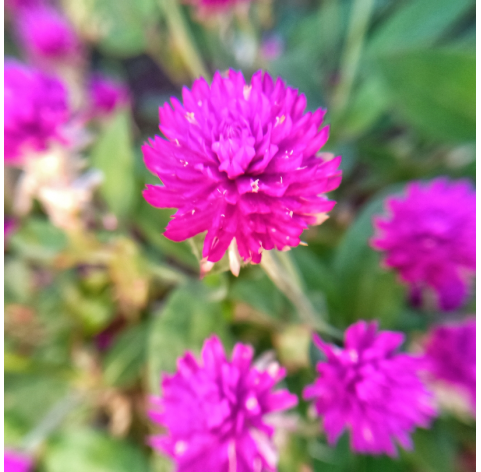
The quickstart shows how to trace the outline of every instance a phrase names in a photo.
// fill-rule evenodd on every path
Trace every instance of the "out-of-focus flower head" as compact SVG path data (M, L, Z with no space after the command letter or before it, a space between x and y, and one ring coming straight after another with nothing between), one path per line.
M18 13L19 10L37 7L45 3L45 0L5 0L4 3L5 10L9 11L15 14Z
M126 106L130 101L128 89L121 83L113 79L97 73L92 76L89 84L90 106L89 115L94 117L110 115L119 106Z
M374 248L385 252L384 263L399 272L402 280L410 284L413 298L419 298L422 289L429 287L435 292L440 309L448 311L460 307L465 301L468 295L469 281L476 268L475 227L475 194L469 181L463 180L451 182L444 178L438 178L425 185L419 182L408 183L406 199L390 197L386 202L391 213L390 217L384 218L375 217L374 222L377 232L371 243Z
M150 414L152 420L167 428L167 435L152 437L152 445L174 459L177 465L176 472L196 472L200 471L219 472L233 471L254 472L276 471L277 455L271 439L275 429L266 422L265 414L290 408L297 404L297 397L286 390L271 391L284 376L286 371L273 361L265 370L251 366L254 350L249 346L238 343L234 348L231 362L226 358L222 345L217 337L213 336L204 343L200 362L190 352L178 360L178 371L172 375L164 375L162 383L163 398L153 398L154 409Z
M14 219L5 217L4 220L4 246L7 246L9 238L17 228L17 225Z
M16 21L16 27L20 42L23 48L32 62L40 66L45 66L48 70L51 63L69 63L76 62L82 55L82 46L72 26L65 16L52 7L45 5L38 5L40 6L20 10Z
M4 63L4 158L6 164L20 164L28 153L46 150L52 141L62 141L62 127L69 118L66 89L58 79L48 76L43 73L12 59L6 59Z
M28 472L31 468L32 463L31 459L27 457L16 452L10 451L4 451L4 472Z
M281 56L284 50L285 45L283 40L281 36L277 34L272 34L267 37L262 41L261 46L261 53L264 59L269 60L267 61L272 61L276 59Z
M326 343L316 336L314 340L319 349L326 355L327 359L318 363L317 368L320 375L316 382L304 389L304 399L314 399L317 413L323 417L323 425L329 444L334 444L346 428L351 432L351 449L360 453L397 455L396 443L407 449L413 448L410 435L417 426L427 427L435 413L431 396L417 375L421 366L420 359L410 355L396 352L404 339L403 333L385 331L377 333L377 322L359 321L348 328L345 334L344 349Z
M472 414L475 415L476 399L476 322L474 318L470 318L461 323L440 325L433 328L429 333L426 340L424 357L426 364L426 368L432 380L442 382L454 387L462 392L467 398L470 405Z
M203 256L209 262L219 261L230 246L245 261L260 262L262 250L286 250L299 244L301 234L308 226L321 223L336 203L327 199L325 193L337 188L341 180L340 157L327 161L315 155L328 139L329 127L320 128L326 110L304 113L307 99L296 90L286 86L280 78L275 83L268 73L256 72L250 84L246 83L241 73L230 70L225 76L217 72L210 87L203 78L196 80L190 89L183 87L183 104L172 97L172 107L168 104L160 108L160 128L166 139L157 136L142 148L146 165L163 182L162 186L148 185L144 193L145 198L152 206L178 209L166 229L165 236L173 241L182 241L208 230L204 243Z

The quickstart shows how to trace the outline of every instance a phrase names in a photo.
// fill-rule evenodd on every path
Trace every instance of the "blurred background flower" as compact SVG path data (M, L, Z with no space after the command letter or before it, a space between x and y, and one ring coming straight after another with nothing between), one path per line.
M474 367L474 293L475 71L475 5L473 0L265 0L226 2L218 9L179 0L9 0L5 2L4 147L5 274L4 433L6 449L29 459L30 472L166 472L176 470L171 456L151 447L149 437L169 434L149 419L149 397L165 398L159 375L180 375L176 360L191 351L202 373L205 369L200 356L205 340L217 335L227 353L238 343L251 346L257 355L249 372L264 372L278 358L286 370L278 389L291 392L300 402L288 412L260 416L273 429L278 472L360 471L470 472L475 470ZM309 161L309 168L280 173L282 196L264 194L276 155L260 173L248 173L247 194L260 200L255 208L255 228L292 229L284 224L279 206L295 213L296 206L311 207L314 196L330 207L300 212L309 217L295 227L296 246L286 252L283 238L269 239L260 264L245 264L227 236L216 263L202 255L207 232L219 236L214 216L199 228L189 222L181 228L194 236L179 243L165 237L183 209L209 205L209 192L200 192L194 206L190 197L207 186L225 191L244 177L234 152L296 144L297 169ZM345 430L333 445L327 412L321 415L301 396L306 386L326 383L327 393L377 406L370 393L392 399L405 375L412 380L416 369L403 365L394 382L383 367L400 359L423 358L419 381L406 401L380 403L384 407L401 404L376 430L375 448L360 440L363 449L382 454L358 453L348 441L363 428ZM377 321L379 340L388 332L414 351L412 355L377 345L374 349L354 343L359 357L373 352L378 358L355 364L348 333L360 320ZM147 183L165 193L171 188L182 205L152 207L141 195ZM332 383L316 375L316 365L329 366L324 350L337 353L346 363L333 371ZM254 435L252 454L274 459L271 440ZM423 388L434 398L439 414L433 419L417 403ZM202 129L193 124L203 118L193 98L212 104ZM148 150L151 174L143 162L142 144L150 138L156 144ZM410 266L388 263L393 251L406 255ZM251 411L226 390L240 416ZM342 388L353 374L352 385L369 385L354 393ZM391 458L396 434L402 438L398 458ZM253 217L233 220L245 233ZM257 254L257 245L250 240L243 255ZM194 169L185 174L193 161L202 163L206 174ZM374 251L372 239L394 246ZM315 332L322 337L322 351L311 341ZM221 368L233 373L232 361L226 359ZM388 200L409 211L385 208ZM212 214L222 216L221 199ZM295 138L295 123L306 133ZM380 216L386 231L372 222ZM279 204L275 211L263 201ZM261 127L254 115L265 117Z

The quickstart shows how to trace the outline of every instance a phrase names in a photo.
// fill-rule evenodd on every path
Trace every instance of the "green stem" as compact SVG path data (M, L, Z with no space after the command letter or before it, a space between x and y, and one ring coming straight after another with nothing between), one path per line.
M372 13L374 4L374 0L353 0L352 8L344 50L341 58L340 71L340 80L334 94L332 102L333 114L339 118L345 111L357 73L366 34Z
M261 266L272 281L294 305L302 321L312 328L318 331L329 335L337 339L342 339L342 333L338 330L330 325L316 312L311 303L303 291L301 279L287 253L283 253L273 250L271 251L264 251L262 255Z
M23 439L22 446L22 450L27 453L33 453L38 447L61 423L65 418L79 402L82 396L82 394L78 392L72 392L53 406L47 413L38 425Z
M210 75L194 42L191 32L177 0L160 0L159 4L165 15L170 32L182 56L183 60L191 75L193 80L201 76L210 82Z

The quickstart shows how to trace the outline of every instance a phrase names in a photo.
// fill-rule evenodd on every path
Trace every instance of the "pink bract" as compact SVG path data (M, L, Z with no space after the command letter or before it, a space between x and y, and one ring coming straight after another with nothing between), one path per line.
M466 393L470 401L471 411L475 416L476 400L476 323L475 318L469 318L463 322L435 326L428 335L425 347L425 357L426 367L432 378L443 381L460 389Z
M45 150L52 140L62 141L61 129L68 119L69 115L66 89L58 79L48 76L37 70L12 59L6 59L4 65L4 153L5 163L12 164L21 163L26 153Z
M346 329L344 349L326 343L317 336L313 339L317 346L325 355L327 359L318 363L317 370L320 375L315 383L305 388L303 395L305 399L314 400L317 413L323 417L323 426L330 444L335 443L346 428L350 432L352 449L356 452L370 454L387 454L394 457L397 453L396 443L407 449L413 448L410 435L417 426L427 427L435 413L431 396L417 375L423 363L419 358L396 352L404 339L403 333L386 331L378 332L376 322L359 321Z
M222 345L217 337L213 336L204 343L200 362L190 353L179 359L177 372L172 375L164 375L162 382L163 397L153 399L154 409L150 412L151 419L168 429L165 435L153 437L151 441L152 446L173 458L177 465L176 472L226 472L234 470L238 472L253 472L276 471L277 454L272 443L273 427L266 422L265 415L294 407L297 403L297 397L286 390L272 391L273 387L285 376L285 370L273 362L264 371L252 366L253 348L239 343L234 348L231 362L226 358Z
M212 262L219 261L235 238L239 253L244 261L261 262L261 250L286 249L299 245L301 233L311 225L319 224L334 205L324 194L339 186L341 180L340 157L328 160L315 155L328 140L329 126L321 127L326 110L304 113L307 99L296 90L286 86L280 78L274 82L268 73L257 72L249 85L241 73L231 70L224 76L217 72L210 87L203 78L196 80L191 89L183 87L183 105L175 98L159 110L161 131L166 139L157 136L142 148L147 168L159 177L163 185L148 185L144 193L145 198L152 206L178 209L166 229L165 236L173 241L183 241L207 230L202 256Z
M29 472L31 468L32 463L31 459L18 453L10 451L5 451L4 456L4 472Z
M90 104L91 109L88 115L95 116L103 116L111 114L118 106L129 104L129 93L127 88L121 83L115 80L100 74L96 74L92 76L89 84Z
M62 14L52 7L45 5L38 6L21 10L16 21L16 27L20 42L30 59L38 65L43 65L48 68L48 64L52 61L57 62L70 62L75 61L82 55L82 47L78 37L72 26L67 19Z
M434 291L437 296L439 308L446 311L458 308L465 302L468 295L469 281L472 277L476 267L475 228L475 193L469 181L463 180L450 182L447 178L438 178L425 185L417 181L408 184L405 199L392 197L387 200L387 206L391 213L389 218L375 218L374 222L377 232L372 241L373 248L384 251L384 261L385 265L398 271L402 280L411 286L413 298L418 297L422 289L428 287Z

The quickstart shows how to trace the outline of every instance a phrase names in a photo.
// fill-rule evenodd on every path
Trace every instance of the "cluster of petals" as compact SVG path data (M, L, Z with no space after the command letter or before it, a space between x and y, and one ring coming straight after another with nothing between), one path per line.
M66 89L60 81L24 64L12 59L6 59L4 65L4 154L5 162L9 164L16 164L21 163L27 153L46 150L52 140L62 141L62 127L69 118Z
M31 469L32 463L31 459L27 457L16 452L10 451L4 451L4 472L29 472Z
M475 414L476 400L476 322L474 318L468 318L464 322L440 325L433 328L429 333L426 340L424 358L426 363L425 367L433 380L444 382L458 389L464 393L469 401L472 413Z
M90 107L89 115L93 117L103 116L107 116L114 112L117 107L125 105L129 103L129 93L126 87L122 83L98 73L92 76L89 85Z
M277 454L272 443L273 427L265 420L267 414L293 407L297 404L297 397L286 390L272 391L273 387L285 376L285 370L274 362L269 364L265 370L252 366L253 348L239 343L234 348L231 362L226 358L222 345L217 337L213 336L205 341L200 362L190 353L179 359L177 372L172 375L164 375L162 382L162 397L153 399L154 408L150 415L152 420L167 428L167 435L152 437L151 444L175 460L178 472L198 472L202 471L217 472L263 472L276 470Z
M159 177L163 185L148 185L144 193L145 199L155 207L178 209L166 228L165 237L175 241L181 241L207 231L202 256L209 262L218 262L232 243L236 244L242 260L260 263L262 250L285 250L300 243L300 235L308 226L321 223L336 203L327 199L325 193L338 187L341 180L340 157L329 160L315 155L328 139L329 126L321 127L326 110L305 113L306 98L296 90L286 86L280 78L274 82L268 73L257 72L248 84L241 73L231 70L225 75L215 74L211 86L202 78L195 81L191 90L185 87L182 92L183 104L172 97L172 107L168 104L160 108L160 129L166 139L157 136L142 148L147 168Z
M50 62L71 62L76 60L82 55L82 48L81 43L74 29L67 19L59 12L54 8L47 5L40 5L30 8L25 8L20 10L16 19L16 28L20 43L30 59L36 64L48 66Z
M417 426L428 427L432 417L436 414L431 395L418 377L422 363L420 359L410 355L397 352L404 339L403 333L384 331L378 332L377 322L358 321L346 330L344 349L326 343L316 336L314 340L317 346L326 355L326 360L318 363L317 370L320 375L313 384L306 387L303 394L305 399L314 399L317 413L323 417L323 425L329 444L334 444L346 428L351 432L351 448L358 453L397 455L396 443L407 449L413 448L410 435Z
M428 288L435 292L439 308L446 311L456 309L464 303L469 293L470 279L474 273L476 265L475 234L475 193L469 181L463 180L450 182L447 178L438 178L426 184L415 182L408 184L405 198L390 197L386 202L391 214L388 218L375 218L374 222L378 232L372 241L373 247L385 252L384 264L398 271L402 280L410 285L413 298L418 300L424 288Z

